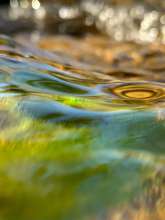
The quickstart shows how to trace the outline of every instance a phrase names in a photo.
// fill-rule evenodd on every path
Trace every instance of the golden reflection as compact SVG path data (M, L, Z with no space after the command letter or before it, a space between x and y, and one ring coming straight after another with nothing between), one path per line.
M128 98L141 99L145 99L152 98L154 96L154 92L153 91L149 91L141 90L138 91L138 89L134 91L132 90L133 91L129 91L125 92L125 94Z
M165 102L165 47L162 43L164 36L164 18L161 11L139 6L129 8L119 7L111 7L98 1L82 0L80 8L64 6L62 1L58 0L53 2L59 3L57 9L54 3L51 8L44 5L45 1L33 0L29 2L30 16L35 17L38 25L49 25L58 33L65 33L65 35L46 35L45 32L29 35L14 35L22 45L9 38L0 36L0 165L0 219L23 220L29 219L40 220L64 219L79 220L164 220L165 214L165 191L164 187L165 149L165 116L164 112ZM68 30L76 28L82 29L80 37L66 35ZM26 9L27 1L13 1L13 8ZM88 16L92 19L92 24L96 27L90 33L86 33L86 27ZM77 26L77 19L80 15L80 22ZM142 44L147 41L151 43ZM26 17L26 13L21 13ZM108 34L111 38L104 35Z
M125 99L141 100L152 101L163 99L165 98L165 92L163 87L159 87L156 85L142 83L137 83L130 84L132 83L124 83L126 84L122 84L111 89L109 90L113 93L118 96Z

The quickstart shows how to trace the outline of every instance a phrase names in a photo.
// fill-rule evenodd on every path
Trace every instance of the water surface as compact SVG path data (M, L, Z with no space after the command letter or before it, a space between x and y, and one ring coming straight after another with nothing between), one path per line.
M165 214L165 90L165 45L156 43L147 44L115 42L104 36L88 35L80 38L65 36L42 36L33 44L28 38L29 42L20 36L16 37L17 41L4 35L0 37L0 171L0 219L5 220L90 220L164 220Z

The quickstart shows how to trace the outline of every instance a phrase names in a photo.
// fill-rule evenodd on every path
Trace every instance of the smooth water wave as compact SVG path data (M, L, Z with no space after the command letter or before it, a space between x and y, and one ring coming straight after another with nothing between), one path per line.
M105 220L164 220L165 213L164 209L165 199L164 183L165 173L165 135L165 78L164 71L165 51L164 46L156 45L142 45L134 43L110 43L108 39L104 37L89 36L79 39L64 36L58 37L41 37L37 44L39 48L33 47L32 41L27 48L7 36L0 36L0 177L0 218L6 220L36 219L41 220L90 220L94 219Z

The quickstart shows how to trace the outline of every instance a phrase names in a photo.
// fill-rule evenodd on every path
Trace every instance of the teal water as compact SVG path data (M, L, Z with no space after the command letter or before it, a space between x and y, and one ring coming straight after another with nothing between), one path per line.
M87 39L76 40L61 36L62 42L59 42L58 38L44 40L38 45L45 49L34 48L31 44L27 47L6 36L0 36L0 43L0 169L0 220L7 220L88 220L135 220L163 220L165 216L165 133L165 100L164 67L165 53L162 47L142 46L129 43L128 48L124 54L119 53L123 45L119 43L115 46L107 48L109 41L98 39L96 44L89 48L95 37ZM101 56L92 52L101 49ZM103 56L106 49L107 57ZM86 44L87 50L82 49ZM43 44L46 40L48 45Z

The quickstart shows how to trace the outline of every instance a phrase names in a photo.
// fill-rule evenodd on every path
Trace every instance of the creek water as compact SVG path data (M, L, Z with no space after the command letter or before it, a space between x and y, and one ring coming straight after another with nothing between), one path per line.
M14 37L0 36L0 188L0 219L5 220L34 220L95 220L164 220L165 216L165 107L165 47L163 43L158 41L146 44L136 41L117 41L101 34L90 33L78 37L67 35L42 35L34 41L28 36L28 41L25 35L18 35Z

